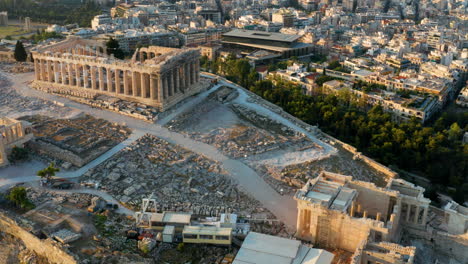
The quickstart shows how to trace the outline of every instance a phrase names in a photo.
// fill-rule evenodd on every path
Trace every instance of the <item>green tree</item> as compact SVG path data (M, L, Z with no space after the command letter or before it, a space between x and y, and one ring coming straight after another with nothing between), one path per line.
M27 159L29 154L27 150L24 148L23 148L15 146L12 149L11 153L8 158L12 162L20 161L25 160Z
M120 48L119 44L117 40L111 37L110 38L106 43L106 51L108 55L109 55L113 54L115 58L120 59L124 59L125 55L123 51Z
M49 166L37 172L37 175L41 177L41 178L45 178L47 181L51 181L49 180L57 174L55 173L61 170L57 168L56 168L54 163L50 163Z
M452 141L455 141L460 139L462 134L462 130L461 129L457 123L453 123L450 127L449 131L448 132L448 139Z
M34 206L29 200L27 196L27 192L25 188L23 187L15 187L11 189L9 193L6 197L8 200L15 204L15 206L25 209L30 209L34 208Z
M16 61L21 62L25 62L28 56L26 51L21 41L17 41L14 52L14 57Z
M341 66L340 62L337 60L330 62L327 68L328 69L332 69L332 70Z

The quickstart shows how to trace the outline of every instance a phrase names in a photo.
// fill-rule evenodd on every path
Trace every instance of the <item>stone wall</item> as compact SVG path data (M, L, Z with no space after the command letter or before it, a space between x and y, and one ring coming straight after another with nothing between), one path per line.
M461 235L452 235L445 232L437 231L430 228L425 229L409 228L404 228L403 232L406 232L412 236L416 238L425 240L429 244L433 247L437 254L445 255L456 260L461 263L468 263L468 256L467 252L468 246L468 238L467 234Z
M28 249L33 251L37 254L47 258L50 263L65 264L75 264L79 262L74 257L63 250L58 243L50 239L42 240L32 234L22 227L14 220L7 215L2 211L0 211L0 231L7 233L21 240Z
M69 162L77 167L81 167L86 164L91 160L95 159L95 155L86 156L88 158L83 159L78 156L70 151L60 148L49 143L44 142L40 141L32 141L28 143L31 149L40 153L44 153L47 155L57 159Z
M301 239L310 241L317 246L328 248L338 248L350 252L354 252L361 245L362 241L367 239L370 235L372 236L377 232L381 232L383 241L388 238L388 229L384 227L384 223L367 218L355 218L350 216L346 213L333 210L329 210L319 205L302 203L298 203L298 208L299 212L298 219L298 229L296 236Z
M360 152L354 147L335 138L327 134L320 131L321 132L323 137L327 138L328 140L332 142L337 143L342 147L354 155L356 156L354 157L361 160L365 163L381 173L382 173L388 178L386 179L398 178L398 173L394 171L380 163L364 155Z
M367 211L368 216L375 218L378 212L380 213L383 221L386 222L390 216L390 215L393 210L393 205L391 203L391 199L392 195L378 187L372 186L374 188L368 188L368 186L362 186L353 182L349 182L349 187L358 191L356 202L361 205L362 209L363 210Z

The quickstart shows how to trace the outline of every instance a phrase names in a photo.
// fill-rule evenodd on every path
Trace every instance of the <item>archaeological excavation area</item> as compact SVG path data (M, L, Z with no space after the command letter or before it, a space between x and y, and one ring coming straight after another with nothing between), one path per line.
M98 157L127 138L132 131L126 127L119 124L112 123L102 119L95 118L89 115L80 115L70 119L57 119L39 115L33 116L25 116L20 119L31 123L31 128L34 139L28 142L28 147L40 156L48 157L46 159L57 161L56 163L67 169L72 166L81 167Z

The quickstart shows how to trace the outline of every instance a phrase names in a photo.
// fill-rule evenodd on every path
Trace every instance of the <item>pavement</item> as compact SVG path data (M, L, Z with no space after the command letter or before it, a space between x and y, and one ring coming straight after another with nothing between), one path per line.
M63 173L56 175L60 177L71 178L79 177L89 169L98 165L126 146L132 143L141 136L146 133L152 134L162 139L185 148L213 160L220 162L225 170L228 171L230 176L237 181L241 189L261 203L279 219L285 223L289 230L295 230L296 224L297 212L296 203L292 196L283 196L279 194L272 188L252 169L240 161L229 158L212 146L201 142L196 141L182 134L170 131L166 128L162 126L183 111L183 109L177 111L169 115L158 123L149 123L144 121L121 115L117 113L92 107L72 101L66 98L55 95L42 92L29 87L29 83L33 80L34 73L16 74L3 73L0 73L6 75L12 82L13 87L23 96L39 98L50 101L54 101L62 103L67 107L81 111L99 118L105 119L111 122L116 122L124 124L134 131L129 138L77 171ZM39 180L36 175L27 176L4 179L0 179L0 187L17 183L35 181ZM209 94L212 89L186 101L187 106L181 106L186 109L200 101ZM0 170L0 178L2 178L2 170ZM223 80L220 84L226 84Z

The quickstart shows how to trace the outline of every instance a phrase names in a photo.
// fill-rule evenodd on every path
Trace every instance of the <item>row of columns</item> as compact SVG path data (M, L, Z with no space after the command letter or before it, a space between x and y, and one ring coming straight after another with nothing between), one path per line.
M168 71L158 74L151 74L143 72L118 69L110 67L91 66L47 60L37 58L35 61L35 78L40 81L53 82L59 84L82 87L83 88L101 91L112 92L123 95L136 97L147 98L161 101L169 98L179 93L183 93L192 85L199 81L199 74L200 68L198 60L191 61L174 68Z
M0 136L2 136L2 140L0 140L1 141L3 141L5 145L8 144L9 144L24 136L23 130L21 124L15 124L15 125L3 127L0 131L1 132Z
M402 208L405 207L406 209L406 214L401 216L402 217L403 217L406 222L409 223L424 225L426 224L427 216L429 207L422 207L416 204L406 203L402 203ZM422 214L421 221L419 221L420 218L421 210L423 210Z

